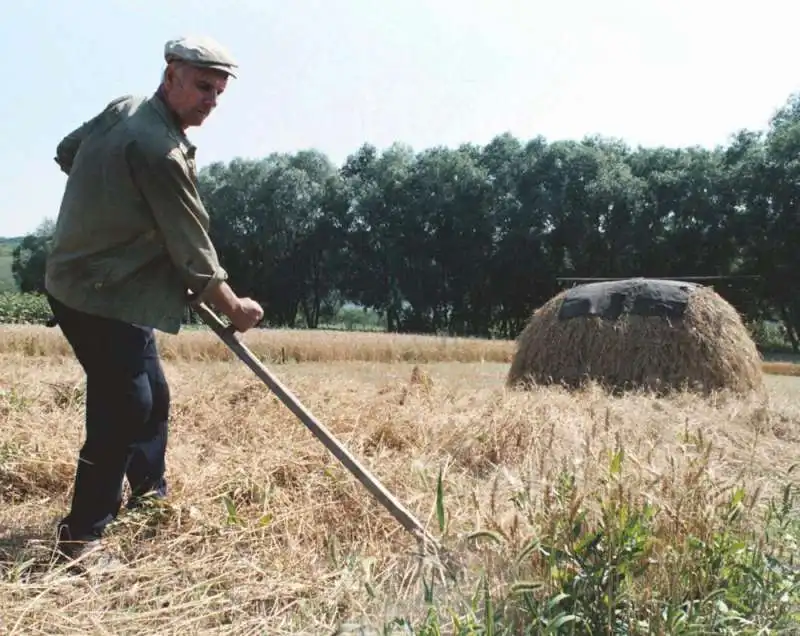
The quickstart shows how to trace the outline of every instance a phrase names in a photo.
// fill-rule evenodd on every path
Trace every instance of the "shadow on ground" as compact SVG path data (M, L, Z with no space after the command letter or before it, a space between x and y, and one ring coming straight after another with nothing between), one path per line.
M53 550L55 543L55 531L50 532L44 531L39 527L31 527L3 533L0 537L0 581L18 581L26 579L30 574L49 571L53 563Z

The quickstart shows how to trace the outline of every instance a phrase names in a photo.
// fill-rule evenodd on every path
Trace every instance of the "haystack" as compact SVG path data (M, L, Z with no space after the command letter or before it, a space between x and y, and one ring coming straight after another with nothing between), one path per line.
M641 389L662 392L677 389L705 392L724 390L740 393L762 393L764 389L760 355L737 311L710 287L677 281L637 278L580 285L559 293L536 311L517 340L517 350L507 377L507 386L556 383L575 388L591 380L614 390Z

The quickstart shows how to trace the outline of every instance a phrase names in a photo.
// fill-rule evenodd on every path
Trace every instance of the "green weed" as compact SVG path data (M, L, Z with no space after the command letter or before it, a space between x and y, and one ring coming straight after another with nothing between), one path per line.
M625 488L623 448L611 454L604 489L589 496L578 492L576 475L563 470L550 485L553 498L546 510L536 506L521 490L513 496L513 503L529 524L532 535L515 554L504 554L500 571L482 571L471 597L457 609L451 602L437 602L433 580L422 580L426 614L415 623L409 617L396 618L384 627L385 634L403 633L424 636L453 635L560 634L572 635L623 634L771 634L800 629L800 569L796 563L800 545L797 486L788 480L780 500L770 499L760 511L743 487L734 487L728 496L713 507L709 518L701 519L700 511L711 504L711 496L684 512L685 533L666 532L675 524L669 513ZM512 549L512 541L497 532L481 530L470 537L487 541L502 551ZM437 485L436 511L441 531L447 514L441 473Z

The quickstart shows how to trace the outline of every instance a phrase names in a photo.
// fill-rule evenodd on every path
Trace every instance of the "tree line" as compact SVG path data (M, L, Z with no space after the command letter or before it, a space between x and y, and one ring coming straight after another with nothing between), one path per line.
M617 140L596 136L574 141L523 140L502 133L483 146L435 147L416 152L400 142L382 151L364 143L338 167L318 150L271 154L261 159L216 162L199 171L199 190L212 217L211 234L235 289L264 303L268 325L316 327L346 304L377 311L390 331L507 338L517 336L534 309L565 287L561 277L726 277L713 284L749 320L777 319L796 348L800 337L800 302L794 292L800 266L798 203L800 199L800 95L793 95L771 117L767 131L735 131L726 145L713 148L631 147ZM14 275L22 291L40 290L50 225L26 237L14 251Z

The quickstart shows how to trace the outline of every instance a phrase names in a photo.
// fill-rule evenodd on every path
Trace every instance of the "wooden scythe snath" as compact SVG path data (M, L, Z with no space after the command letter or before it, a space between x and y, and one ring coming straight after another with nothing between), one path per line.
M238 338L236 329L232 326L226 326L214 312L205 303L192 303L192 308L201 318L245 364L254 372L328 449L394 517L403 527L420 541L437 550L441 549L436 539L426 531L423 525L336 439L333 434L304 407L293 393L279 381Z

